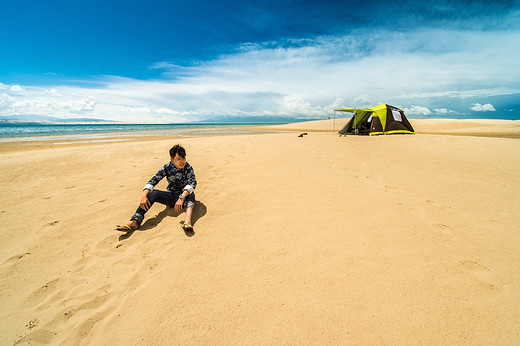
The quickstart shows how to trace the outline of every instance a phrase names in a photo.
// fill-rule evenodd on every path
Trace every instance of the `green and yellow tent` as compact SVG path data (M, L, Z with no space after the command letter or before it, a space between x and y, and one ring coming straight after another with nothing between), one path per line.
M339 134L366 134L371 135L394 134L416 134L412 126L407 119L404 113L401 109L385 104L366 109L344 108L333 110L335 111L355 113L354 115L350 120L339 132Z

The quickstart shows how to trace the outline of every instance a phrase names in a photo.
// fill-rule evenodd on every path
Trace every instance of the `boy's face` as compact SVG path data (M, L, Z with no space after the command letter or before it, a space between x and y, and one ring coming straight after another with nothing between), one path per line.
M186 158L181 158L177 153L174 158L170 158L171 161L175 167L175 168L179 169L183 169L185 166L186 162Z

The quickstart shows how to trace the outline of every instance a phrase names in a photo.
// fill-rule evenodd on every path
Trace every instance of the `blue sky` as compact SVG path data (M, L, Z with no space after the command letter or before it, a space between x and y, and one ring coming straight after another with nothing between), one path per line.
M95 118L131 122L180 122L225 120L270 119L279 116L297 119L326 119L338 107L366 107L387 103L402 108L410 118L487 118L520 119L520 0L500 1L297 1L242 1L66 0L0 1L0 116L40 115L67 118Z

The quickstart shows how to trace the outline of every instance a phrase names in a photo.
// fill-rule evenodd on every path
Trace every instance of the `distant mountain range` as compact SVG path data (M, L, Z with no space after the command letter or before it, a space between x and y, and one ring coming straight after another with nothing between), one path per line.
M0 123L111 123L116 122L110 120L90 118L62 118L50 116L30 115L16 115L4 116L0 115Z

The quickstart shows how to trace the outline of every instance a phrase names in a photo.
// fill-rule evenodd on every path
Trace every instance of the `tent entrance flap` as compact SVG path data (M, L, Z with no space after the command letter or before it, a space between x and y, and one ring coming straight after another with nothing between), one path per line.
M369 134L371 126L372 115L373 111L358 110L353 116L349 122L338 132L341 134Z

